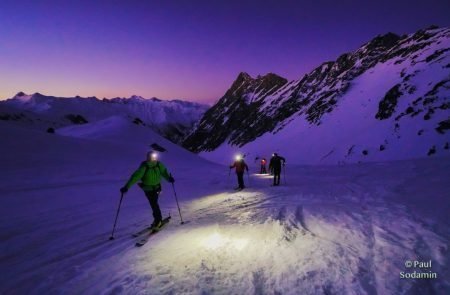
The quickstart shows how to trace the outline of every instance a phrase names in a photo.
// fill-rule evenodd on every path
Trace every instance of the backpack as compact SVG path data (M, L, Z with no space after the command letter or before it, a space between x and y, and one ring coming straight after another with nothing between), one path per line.
M149 169L158 169L159 173L161 174L160 166L160 162L158 161L157 160L156 166L151 168L148 167L148 165L146 165L146 168L142 177L141 180L144 178L147 173Z

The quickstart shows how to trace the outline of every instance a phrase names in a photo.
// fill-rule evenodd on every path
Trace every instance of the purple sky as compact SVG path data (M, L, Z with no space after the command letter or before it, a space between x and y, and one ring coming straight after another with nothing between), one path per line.
M60 96L128 97L134 94L165 99L179 98L212 103L222 96L240 72L245 71L254 76L274 72L290 80L298 79L324 61L336 59L342 53L354 50L377 35L391 31L399 34L410 33L430 25L450 26L450 1L361 1L176 1L17 1L0 1L0 99L10 98L19 91Z

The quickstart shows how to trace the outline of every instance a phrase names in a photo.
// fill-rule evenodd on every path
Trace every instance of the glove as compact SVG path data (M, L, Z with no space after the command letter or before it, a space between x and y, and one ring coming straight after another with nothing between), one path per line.
M171 176L169 176L168 181L170 183L174 183L175 181L175 179Z
M122 194L126 193L128 190L128 188L124 186L124 187L121 188L120 191Z

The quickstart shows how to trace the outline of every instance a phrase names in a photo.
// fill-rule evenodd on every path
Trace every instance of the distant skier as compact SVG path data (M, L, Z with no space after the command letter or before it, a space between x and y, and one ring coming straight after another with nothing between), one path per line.
M154 220L151 226L153 228L157 228L161 226L162 216L158 201L159 194L161 191L161 176L171 183L176 182L164 165L158 160L158 156L156 152L152 151L147 154L147 160L142 162L137 170L132 175L124 187L120 189L121 193L126 193L131 186L140 180L141 182L138 184L144 192L149 202L153 212L153 216Z
M280 156L276 153L274 153L273 156L270 161L270 166L273 170L274 178L273 186L277 186L280 184L280 180L281 170L282 165L284 166L286 161L285 158L284 158Z
M230 169L235 168L235 170L237 175L238 183L238 187L235 189L243 189L245 188L244 181L244 177L243 177L245 169L248 173L248 167L241 155L237 155L236 158L235 162L230 167Z
M261 165L260 174L267 174L266 165L266 160L264 157L261 161Z

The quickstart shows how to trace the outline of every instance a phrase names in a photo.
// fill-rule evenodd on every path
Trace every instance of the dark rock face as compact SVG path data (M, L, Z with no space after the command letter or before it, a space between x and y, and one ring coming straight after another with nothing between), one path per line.
M429 150L427 154L429 156L430 156L436 153L436 147L434 146L432 146Z
M89 122L84 118L84 117L80 115L69 114L64 117L74 124L85 124Z
M132 122L137 125L140 125L145 126L145 123L138 117L136 117Z
M450 51L450 49L448 48L445 49L437 50L432 54L428 56L425 60L428 63L441 57L446 52Z
M387 34L375 37L375 38L368 43L367 48L371 51L379 48L381 49L386 48L390 48L396 45L396 44L401 38L401 37L393 33L389 32Z
M159 152L165 152L166 150L165 148L156 143L154 143L149 146L154 150L158 151Z
M206 151L212 151L224 143L241 146L252 141L267 132L275 133L282 129L297 116L303 116L311 125L320 125L323 117L332 112L339 105L340 99L350 88L353 80L379 63L389 62L400 64L408 59L415 63L424 62L423 58L417 57L419 51L433 43L435 35L442 33L443 29L429 28L410 35L401 36L391 33L378 36L355 51L339 56L336 61L325 62L299 80L290 82L274 74L269 74L255 79L244 73L240 73L225 95L211 108L207 111L191 133L183 140L183 146L195 152ZM421 98L402 112L396 109L398 100L406 93L412 95L418 89L408 81L416 74L402 71L403 84L393 83L392 87L380 101L378 111L374 116L380 120L388 119L398 111L397 122L404 116L416 116L423 112L427 118L432 116L437 107L427 108L417 107L421 99L425 105L425 99L433 96L432 92L425 98ZM446 50L439 50L428 56L429 63L435 62L446 54ZM445 35L450 35L450 29L444 29ZM440 103L439 108L448 108Z
M397 84L387 92L383 99L380 101L379 105L379 109L376 115L375 114L375 118L382 120L390 118L394 112L396 107L398 98L403 94L400 90L399 91L401 85Z
M446 95L441 93L445 91L450 88L450 79L445 79L434 84L430 84L432 87L425 95L417 98L410 103L400 114L396 116L395 120L398 121L402 118L407 116L414 117L423 112L423 120L428 120L432 119L434 115L438 112L442 112L450 108L450 103L449 99ZM440 126L436 128L436 131L442 134L445 134L443 127ZM402 88L406 88L411 87L408 83L404 81L401 85ZM380 102L380 109L379 113L384 115L384 112L380 112L387 103L387 101L382 107ZM395 105L393 108L395 109Z
M25 119L27 117L23 114L22 113L18 114L0 114L0 120L7 121L20 121Z
M446 119L448 120L441 121L436 129L436 131L442 134L444 134L446 132L450 129L450 119Z
M194 151L198 152L202 150L212 150L216 148L221 144L229 137L231 142L237 145L254 140L257 137L274 128L276 124L274 120L265 114L259 111L267 98L283 87L287 82L287 80L274 74L270 74L254 79L246 73L240 73L230 88L218 102L218 103L208 110L198 124L195 132L190 134L183 142L183 146L187 147Z

